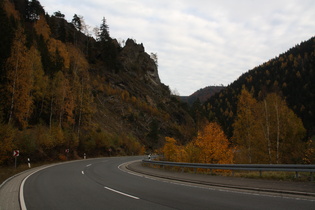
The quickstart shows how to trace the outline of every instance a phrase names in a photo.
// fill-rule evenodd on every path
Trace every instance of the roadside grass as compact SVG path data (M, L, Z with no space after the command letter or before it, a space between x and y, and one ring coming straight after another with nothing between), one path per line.
M255 179L275 180L282 181L291 181L310 182L311 180L311 174L308 172L298 172L296 175L296 172L271 171L262 171L261 173L258 171L247 171L217 170L203 169L181 168L182 167L161 166L153 165L149 166L148 164L149 167L158 168L171 171L190 173L195 173L216 176L224 176L237 177ZM312 181L315 182L315 180Z
M311 181L310 173L308 172L298 172L298 174L297 174L294 172L271 171L262 171L261 173L258 171L235 171L230 173L229 172L228 176L241 177L245 178L258 179L274 180L285 181L296 181L307 182ZM225 174L220 174L223 175Z

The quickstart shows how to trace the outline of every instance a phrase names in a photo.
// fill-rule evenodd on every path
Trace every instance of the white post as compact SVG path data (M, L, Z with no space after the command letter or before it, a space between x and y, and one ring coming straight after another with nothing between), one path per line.
M30 159L31 158L26 159L28 160L28 167L31 168Z

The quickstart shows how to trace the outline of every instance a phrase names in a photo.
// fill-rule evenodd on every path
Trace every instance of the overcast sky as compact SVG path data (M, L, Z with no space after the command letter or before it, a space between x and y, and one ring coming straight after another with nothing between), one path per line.
M188 95L203 87L213 85L228 85L238 78L241 74L279 55L302 41L307 40L315 35L315 0L309 0L181 0L44 0L40 0L41 4L50 15L57 11L61 11L70 22L75 14L83 16L86 24L92 28L100 26L102 18L106 18L111 37L120 40L131 38L144 45L146 52L158 54L159 74L162 82L183 96Z

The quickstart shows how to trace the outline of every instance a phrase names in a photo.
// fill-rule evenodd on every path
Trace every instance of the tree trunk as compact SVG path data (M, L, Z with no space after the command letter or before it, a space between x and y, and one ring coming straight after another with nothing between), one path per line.
M53 109L53 97L51 97L51 101L50 112L50 117L49 122L50 132L51 130L52 123Z
M268 151L269 161L270 165L272 163L271 150L270 133L269 115L268 111L267 104L266 100L264 100L264 101L265 115L266 131L264 132L265 134L265 138L267 142L267 147Z
M19 65L19 56L17 56L16 63L15 67L13 80L12 91L11 103L10 110L9 119L8 121L9 125L12 119L14 106L15 100L13 99L15 99L16 83L18 79L18 73L17 73Z
M275 107L276 114L277 126L277 133L276 148L276 162L278 165L279 161L280 143L280 120L279 111L279 107L277 99L276 98Z

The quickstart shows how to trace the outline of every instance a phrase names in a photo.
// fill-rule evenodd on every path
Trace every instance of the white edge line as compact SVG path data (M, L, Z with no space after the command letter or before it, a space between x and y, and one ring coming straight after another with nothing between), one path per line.
M133 196L119 191L112 189L108 187L103 187L106 189L119 194L129 197L135 199L141 199L139 197Z
M20 186L19 194L19 198L21 210L27 210L24 197L24 185L27 179L32 175L40 171L48 168L51 167L59 165L68 164L72 162L86 161L84 160L77 160L73 161L70 161L58 163L49 165L45 167L40 168L37 170L33 172L23 179L23 180ZM102 158L96 158L93 160L98 159L104 159ZM25 172L21 172L21 174L23 173Z
M53 166L58 165L56 164L52 165L50 165L39 169L33 172L24 178L20 186L19 195L21 210L27 210L24 197L24 185L27 179L34 174L40 171Z
M82 175L84 175L84 171L81 171Z

